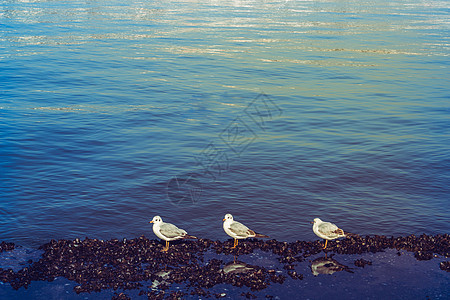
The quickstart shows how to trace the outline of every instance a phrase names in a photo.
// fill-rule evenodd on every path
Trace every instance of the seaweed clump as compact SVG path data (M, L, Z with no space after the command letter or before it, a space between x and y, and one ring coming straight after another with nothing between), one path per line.
M15 249L15 245L14 243L2 241L0 244L0 253L6 251L10 251L14 249Z
M445 261L447 262L441 262L440 265L440 269L444 270L445 271L450 272L450 261Z
M159 241L147 239L143 236L133 239L114 239L106 241L97 239L52 240L39 248L44 252L41 259L18 271L0 269L0 280L11 285L15 289L26 287L33 281L51 281L58 277L63 277L78 283L74 288L75 293L96 292L103 290L117 290L112 299L130 299L125 293L128 290L139 290L139 295L146 296L150 299L177 299L190 295L223 298L227 293L211 294L210 288L222 284L238 287L245 287L251 291L260 291L272 284L283 284L287 279L302 280L304 276L296 270L297 263L305 261L308 257L323 252L332 252L342 254L358 254L383 251L388 248L413 252L417 260L428 260L438 255L450 257L450 236L446 234L432 236L428 235L397 237L377 236L355 237L329 242L327 250L323 250L320 241L298 241L290 243L271 240L248 239L232 249L232 239L224 242L201 239L194 241L179 241L174 243L167 253L160 252L163 246ZM274 253L282 267L276 270L248 264L235 260L239 255L252 253L256 250ZM234 255L234 261L228 263L216 258L205 261L203 254L207 251L220 255ZM0 252L14 249L14 244L2 242L0 246ZM371 265L370 261L359 259L353 263L359 267ZM440 268L448 272L450 268L449 261L440 263ZM249 299L254 295L246 290L243 295ZM182 287L176 291L168 290L171 286Z

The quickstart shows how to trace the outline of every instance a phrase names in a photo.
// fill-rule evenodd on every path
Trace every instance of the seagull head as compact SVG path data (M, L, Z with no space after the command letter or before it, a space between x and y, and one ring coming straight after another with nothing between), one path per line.
M316 218L313 220L314 221L309 223L314 224L322 223L321 219L317 218Z
M162 222L162 218L159 216L154 216L153 219L148 223L160 223Z
M233 216L230 214L226 214L223 220L223 221L230 220L232 221L233 220Z

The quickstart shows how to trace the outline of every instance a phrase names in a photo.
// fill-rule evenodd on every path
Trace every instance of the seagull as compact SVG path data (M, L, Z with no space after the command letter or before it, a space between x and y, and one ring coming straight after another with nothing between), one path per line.
M326 249L328 240L333 240L337 238L349 236L354 235L354 234L344 232L342 229L338 228L335 224L328 222L324 222L320 219L319 218L315 218L313 222L310 223L314 224L313 226L313 230L315 234L321 238L325 239L325 244L323 248L324 249Z
M148 223L153 223L153 231L155 235L162 239L166 241L166 245L162 251L167 252L169 248L169 241L172 241L180 239L198 239L194 236L188 235L186 231L182 229L180 229L176 226L170 223L163 222L161 216L156 216Z
M269 236L264 235L257 233L252 230L251 230L246 226L239 222L233 220L233 216L230 214L226 214L223 220L224 221L223 226L224 231L230 236L235 239L234 240L234 246L231 248L234 249L238 244L238 239L244 239L249 237L264 238L268 238Z

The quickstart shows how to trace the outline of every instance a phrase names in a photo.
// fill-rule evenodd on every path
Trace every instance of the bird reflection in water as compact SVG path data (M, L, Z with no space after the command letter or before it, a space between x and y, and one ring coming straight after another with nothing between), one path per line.
M324 274L329 275L336 273L334 272L345 271L350 273L354 273L353 272L349 267L342 264L330 257L331 258L326 257L321 257L316 259L311 262L311 270L314 276L316 276L320 274Z
M159 286L162 285L168 285L168 283L167 281L171 272L171 270L168 271L164 270L165 271L160 271L155 274L155 275L159 277L159 281L158 279L156 279L152 281L151 289L154 291L155 291L159 290Z
M249 272L256 269L252 266L240 261L236 261L236 257L235 256L233 262L230 262L225 265L223 269L223 272L226 274L240 274Z

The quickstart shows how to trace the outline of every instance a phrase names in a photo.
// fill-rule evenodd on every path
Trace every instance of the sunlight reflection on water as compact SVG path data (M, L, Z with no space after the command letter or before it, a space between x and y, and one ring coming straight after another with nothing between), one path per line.
M361 234L448 233L449 139L445 129L448 123L448 43L447 1L388 2L382 1L178 1L142 2L105 1L95 2L25 1L4 3L1 49L0 168L3 224L0 239L12 239L25 245L37 245L50 239L84 236L103 238L153 235L146 222L156 214L198 235L213 239L227 239L220 226L223 215L228 213L279 240L315 239L308 222L317 215ZM282 112L262 129L250 119L242 119L256 139L228 161L219 177L201 182L200 196L194 205L182 205L167 198L167 188L172 178L198 172L198 158L210 144L223 140L224 134L245 116L245 108L260 94L267 94ZM220 150L228 149L229 144L222 144Z

